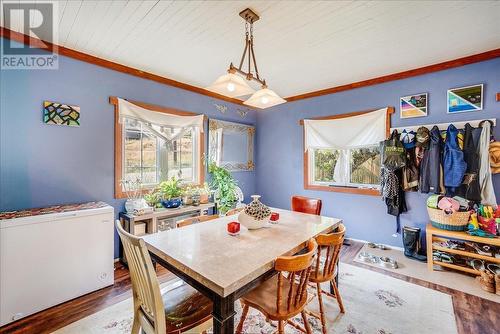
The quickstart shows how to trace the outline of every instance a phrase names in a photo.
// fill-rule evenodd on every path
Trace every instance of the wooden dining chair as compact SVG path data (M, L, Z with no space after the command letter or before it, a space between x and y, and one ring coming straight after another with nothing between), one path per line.
M134 317L131 334L139 334L140 329L147 334L176 334L194 330L204 331L211 326L212 310L212 304L210 300L185 283L171 287L162 295L160 290L160 286L144 241L142 239L128 233L124 230L119 220L116 220L116 227L123 246L129 269L132 284Z
M226 216L229 216L237 214L243 210L244 210L245 207L239 207L241 208L236 208L229 210L226 214Z
M275 262L274 268L278 273L270 279L266 281L256 288L252 290L240 299L243 306L242 316L236 330L238 334L242 332L244 322L250 307L252 307L263 313L266 319L278 321L278 334L284 334L284 325L288 323L303 332L310 334L311 330L304 309L308 300L307 285L315 255L317 251L317 244L312 238L307 245L306 253L294 256L285 256L277 258ZM289 320L300 313L304 323L304 328Z
M320 215L322 207L322 203L321 199L317 199L300 196L292 196L291 201L291 205L292 211Z
M317 256L309 280L316 285L318 301L320 310L320 314L319 315L308 310L307 313L321 320L323 334L327 334L325 312L322 298L322 294L332 297L337 300L341 313L345 313L341 295L340 295L335 277L338 269L337 265L346 230L344 225L340 224L336 232L318 235L315 239L318 245L317 252ZM321 283L325 282L329 282L331 287L333 288L334 294L324 291L321 287Z
M188 218L185 219L177 222L177 226L178 228L190 225L197 223L206 222L214 219L219 218L219 215L201 215L203 216L199 216Z

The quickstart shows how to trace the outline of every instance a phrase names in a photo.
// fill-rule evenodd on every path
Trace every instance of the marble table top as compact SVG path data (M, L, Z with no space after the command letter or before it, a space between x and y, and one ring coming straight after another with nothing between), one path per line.
M280 256L293 254L303 248L306 241L320 233L331 231L341 223L339 219L300 213L278 209L271 209L280 214L279 222L257 230L248 230L242 226L239 236L231 236L227 233L226 226L229 221L237 221L237 215L223 217L210 221L145 236L144 239L150 252L161 258L224 298L274 267L274 259Z

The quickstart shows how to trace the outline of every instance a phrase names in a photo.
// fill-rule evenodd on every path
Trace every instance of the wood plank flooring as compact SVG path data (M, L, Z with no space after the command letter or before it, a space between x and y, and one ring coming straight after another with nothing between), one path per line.
M115 272L115 284L111 286L75 299L40 312L0 328L0 334L41 334L50 333L69 324L116 303L131 297L131 284L128 271L118 263ZM422 286L446 293L452 296L459 334L496 334L500 324L500 304L442 286L365 265L352 261L363 245L362 243L351 241L349 246L344 246L341 255L342 262L375 271ZM161 282L171 279L173 275L166 270L158 266L157 272Z

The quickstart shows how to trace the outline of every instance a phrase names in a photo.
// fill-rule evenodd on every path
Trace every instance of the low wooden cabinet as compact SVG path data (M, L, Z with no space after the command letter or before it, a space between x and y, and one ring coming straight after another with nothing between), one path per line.
M446 241L451 240L468 241L480 244L484 244L492 246L500 247L500 238L489 238L472 236L465 232L449 231L436 228L429 223L426 228L427 257L428 269L433 272L434 268L434 264L480 276L480 272L471 267L466 267L440 261L433 261L433 252L436 250L451 254L472 258L480 259L486 262L500 264L500 258L495 257L494 253L490 256L479 254L478 253L432 245L436 241Z
M141 215L136 215L124 212L120 212L119 217L124 230L131 234L138 236L164 231L175 228L178 221L191 217L210 214L208 213L215 211L215 203L207 203L196 206L182 206L178 208L168 209L163 208L154 210L154 212ZM123 253L122 247L120 245L120 260L124 263L126 263Z

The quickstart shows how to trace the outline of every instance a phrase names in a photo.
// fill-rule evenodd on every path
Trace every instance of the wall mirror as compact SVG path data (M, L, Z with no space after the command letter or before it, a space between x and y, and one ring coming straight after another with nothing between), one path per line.
M255 169L253 156L254 152L254 143L255 127L249 125L212 119L209 119L209 157L210 161L214 161L218 166L224 167L231 171L251 171Z

